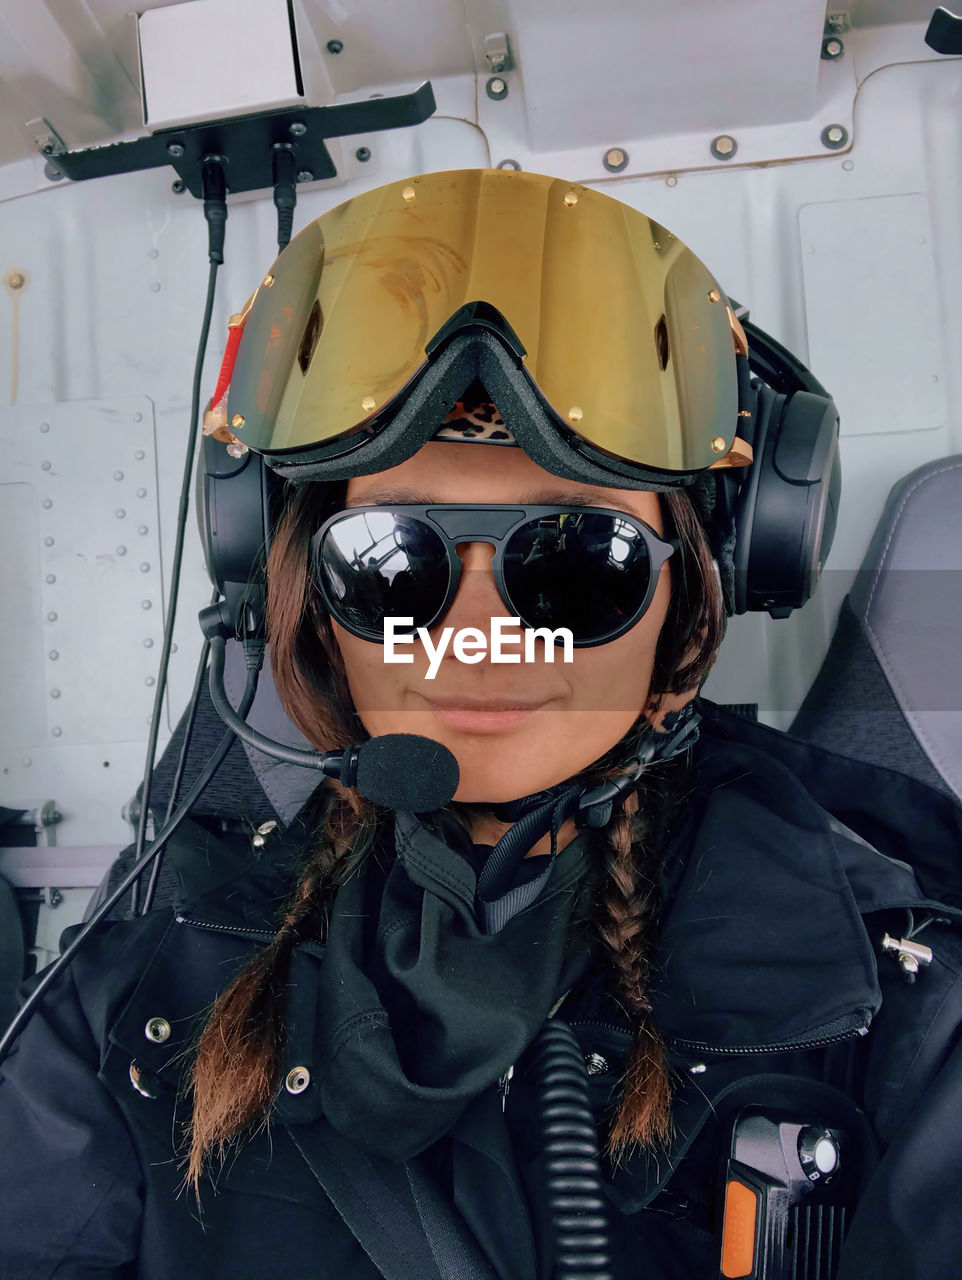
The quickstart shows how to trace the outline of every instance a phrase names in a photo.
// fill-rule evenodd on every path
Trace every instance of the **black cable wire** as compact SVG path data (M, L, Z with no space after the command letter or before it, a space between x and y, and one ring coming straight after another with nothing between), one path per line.
M294 209L297 201L296 188L296 163L294 153L290 144L277 144L274 149L273 162L273 197L277 212L277 232L278 252L282 251L289 242L292 234Z
M164 819L165 824L169 821L174 811L182 783L196 720L210 649L210 642L205 638L199 659L187 712L185 727L177 764L171 787ZM154 859L143 901L141 914L147 914L152 907L163 862L163 850L160 850ZM211 604L216 603L220 593L216 589Z
M51 984L70 962L94 928L104 919L148 866L187 817L195 803L226 756L234 740L234 735L228 731L221 740L181 806L163 827L154 841L121 882L80 930L59 958L47 970L10 1024L0 1041L0 1063L3 1060L16 1037ZM257 671L249 670L245 689L237 713L241 716L246 715L253 701L257 683Z
M203 367L213 310L218 263L211 261L205 309L195 363L190 422L178 511L175 541L171 571L167 615L155 691L142 787L134 856L140 858L144 848L148 818L152 775L155 762L175 623L188 515L199 418ZM139 907L139 883L135 882L131 893L131 915L137 915Z

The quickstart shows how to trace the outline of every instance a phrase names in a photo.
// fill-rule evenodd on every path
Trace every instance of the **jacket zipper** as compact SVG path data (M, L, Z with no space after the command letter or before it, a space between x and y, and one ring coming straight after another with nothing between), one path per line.
M823 1048L833 1044L867 1035L869 1031L868 1023L839 1033L806 1041L786 1042L770 1045L727 1047L669 1037L664 1041L669 1047L680 1050L706 1054L735 1056L751 1054L758 1055ZM632 1034L617 1024L579 1021L572 1026L612 1033L630 1041Z
M275 934L265 931L246 927L220 924L195 918L183 914L179 914L174 917L177 924L184 924L204 930L251 937L260 941L269 942L274 939Z

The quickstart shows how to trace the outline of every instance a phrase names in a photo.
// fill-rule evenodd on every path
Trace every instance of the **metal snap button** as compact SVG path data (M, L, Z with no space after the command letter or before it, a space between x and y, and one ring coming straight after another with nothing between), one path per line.
M607 1060L600 1054L596 1052L592 1052L585 1055L585 1064L588 1075L597 1075L602 1074L608 1071L609 1067Z
M151 1074L140 1067L136 1060L132 1060L129 1069L129 1078L134 1089L144 1097L150 1099L155 1099L157 1095L154 1089L154 1082Z
M290 1094L295 1095L302 1093L306 1090L310 1083L310 1072L305 1066L297 1066L288 1073L285 1083L285 1088Z
M153 1043L160 1044L165 1042L171 1035L171 1028L169 1022L165 1019L161 1017L152 1017L147 1022L144 1029L146 1038Z

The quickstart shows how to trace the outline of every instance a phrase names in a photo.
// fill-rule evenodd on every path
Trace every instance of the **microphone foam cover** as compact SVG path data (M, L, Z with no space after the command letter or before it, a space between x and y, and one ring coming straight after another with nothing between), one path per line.
M360 746L357 762L357 790L374 803L393 810L425 813L439 810L452 799L459 782L459 768L454 755L442 744L423 736L408 734L391 734L372 738Z

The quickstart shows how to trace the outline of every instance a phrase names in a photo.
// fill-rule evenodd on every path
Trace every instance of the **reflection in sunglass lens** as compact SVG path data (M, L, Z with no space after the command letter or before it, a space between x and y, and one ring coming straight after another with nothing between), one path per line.
M427 625L443 604L447 588L449 570L445 545L439 534L424 522L386 510L359 512L330 526L318 550L316 569L335 615L344 625L378 633L386 616L414 618L414 627Z
M528 626L568 627L576 642L597 640L621 629L634 616L647 595L651 579L651 564L647 545L640 530L627 520L577 510L527 522L512 534L504 553L504 582L514 608Z

